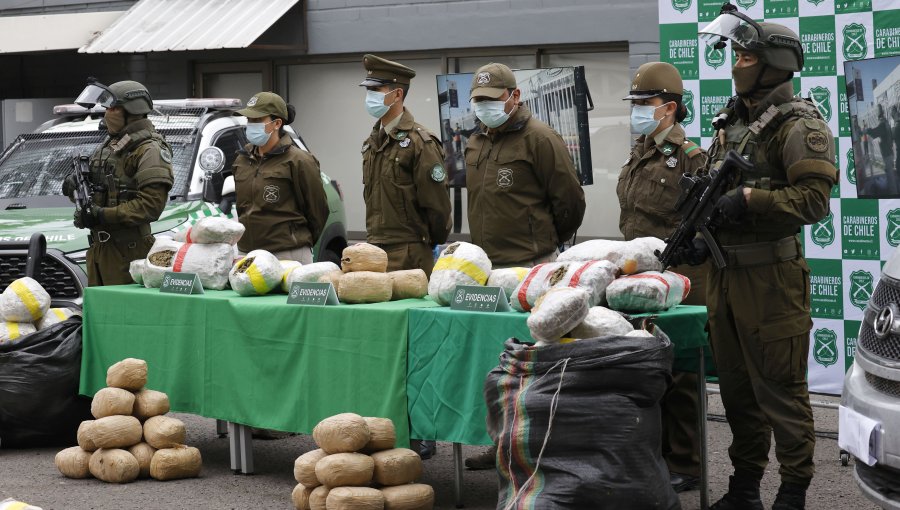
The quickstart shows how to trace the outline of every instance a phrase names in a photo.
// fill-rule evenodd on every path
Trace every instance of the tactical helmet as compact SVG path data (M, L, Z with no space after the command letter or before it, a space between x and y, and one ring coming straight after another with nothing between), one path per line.
M665 93L683 95L683 83L679 72L673 65L665 62L647 62L638 68L633 79L629 95L625 96L622 100L637 100L650 98Z
M109 91L116 97L115 105L121 105L130 114L137 115L148 114L153 109L152 98L146 87L138 82L126 80L114 83L108 87Z
M728 8L730 4L726 4L721 15L699 32L709 44L714 44L716 48L724 48L724 39L732 40L732 49L747 51L754 54L764 63L775 69L794 72L802 71L804 61L802 45L797 34L785 26L769 22L757 22L743 14Z

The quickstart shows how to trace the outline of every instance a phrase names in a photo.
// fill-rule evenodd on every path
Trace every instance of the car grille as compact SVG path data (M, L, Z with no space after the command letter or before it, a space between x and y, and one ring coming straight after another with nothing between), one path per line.
M865 377L867 381L873 388L882 393L895 397L900 397L900 382L891 380L877 376L873 374L866 372Z
M43 258L41 263L40 274L36 279L50 295L54 299L75 299L80 297L80 285L72 271L61 262L48 254ZM5 254L0 253L0 288L5 288L15 280L24 277L27 259L27 255Z
M885 304L894 303L900 304L900 282L884 275L883 274L871 297L871 304L879 311Z
M859 347L875 356L891 360L900 361L900 337L891 335L883 339L878 338L875 333L873 325L868 321L864 321L860 329L858 343ZM870 299L870 308L877 313L886 305L890 303L900 304L900 281L883 275L876 287Z

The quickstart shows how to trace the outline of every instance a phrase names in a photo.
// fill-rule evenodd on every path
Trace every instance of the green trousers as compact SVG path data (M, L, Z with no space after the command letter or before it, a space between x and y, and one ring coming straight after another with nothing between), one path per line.
M733 438L729 453L735 471L761 478L768 463L768 455L774 433L776 456L782 481L803 485L808 484L814 473L813 455L815 445L814 426L807 385L807 361L811 326L810 309L809 269L803 257L792 260L749 267L712 268L709 273L707 296L711 343L718 371L722 399Z
M87 270L89 286L115 285L133 283L129 271L130 261L145 258L156 239L151 235L140 237L136 234L128 237L122 238L111 237L105 242L94 241L87 251Z
M424 243L400 243L396 244L378 244L379 247L385 250L388 256L388 271L421 269L430 277L434 264L434 258L431 246Z

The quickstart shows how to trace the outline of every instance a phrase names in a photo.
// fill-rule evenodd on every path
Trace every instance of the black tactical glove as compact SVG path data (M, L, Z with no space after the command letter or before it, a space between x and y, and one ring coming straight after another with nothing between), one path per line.
M74 215L74 224L77 228L82 229L86 228L89 229L101 224L100 212L100 208L89 206L82 209L76 209Z
M719 198L716 204L716 207L725 221L733 223L740 223L747 210L747 203L744 194L744 186L740 185Z
M687 264L693 266L702 265L710 255L710 251L708 246L704 240L700 238L694 238L690 246L686 247L679 247L673 252L670 263L671 267Z
M66 176L62 184L62 193L71 199L74 199L74 192L76 188L76 181L74 173L70 173L70 174Z

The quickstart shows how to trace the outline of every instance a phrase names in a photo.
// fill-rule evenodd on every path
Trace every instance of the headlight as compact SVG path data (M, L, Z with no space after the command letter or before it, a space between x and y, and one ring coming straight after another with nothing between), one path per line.
M86 254L87 250L83 250L81 251L75 252L65 255L76 264L82 264L86 263Z
M207 172L215 172L219 171L224 167L225 157L224 153L219 147L211 146L202 151L199 157L199 164L202 169Z

